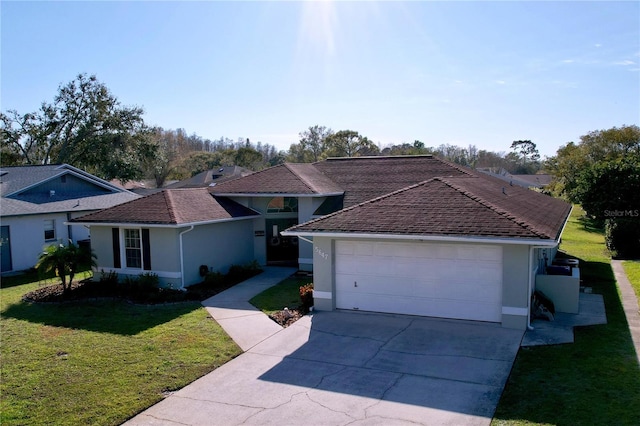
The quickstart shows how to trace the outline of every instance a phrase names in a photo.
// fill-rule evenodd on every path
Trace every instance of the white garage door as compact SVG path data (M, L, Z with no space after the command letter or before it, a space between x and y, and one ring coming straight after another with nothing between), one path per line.
M336 308L341 309L354 309L368 311L497 322L501 322L502 278L502 247L489 245L471 245L423 243L364 242L336 241Z

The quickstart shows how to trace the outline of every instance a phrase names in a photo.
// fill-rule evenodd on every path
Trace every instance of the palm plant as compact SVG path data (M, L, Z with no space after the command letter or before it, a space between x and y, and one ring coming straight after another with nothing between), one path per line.
M47 246L39 258L36 268L40 271L49 272L54 270L56 275L60 278L64 293L67 293L71 288L71 284L75 275L78 271L80 267L87 266L92 267L96 266L96 256L91 250L82 248L69 241L69 245L60 244ZM67 282L67 275L70 277Z

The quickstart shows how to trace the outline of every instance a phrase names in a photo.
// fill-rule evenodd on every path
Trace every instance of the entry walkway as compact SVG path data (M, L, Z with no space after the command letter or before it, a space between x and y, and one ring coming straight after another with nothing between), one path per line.
M264 272L237 285L202 302L207 311L244 352L270 337L283 328L247 301L295 273L298 269L287 267L264 267Z

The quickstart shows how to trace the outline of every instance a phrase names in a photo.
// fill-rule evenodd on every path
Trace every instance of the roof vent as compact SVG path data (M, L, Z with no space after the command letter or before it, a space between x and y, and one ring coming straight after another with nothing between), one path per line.
M56 193L55 190L50 190L49 192L49 196L51 197L55 196Z

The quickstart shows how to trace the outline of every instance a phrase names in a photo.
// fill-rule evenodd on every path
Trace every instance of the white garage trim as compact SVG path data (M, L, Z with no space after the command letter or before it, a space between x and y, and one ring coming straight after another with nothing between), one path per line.
M528 308L522 307L515 307L503 306L502 309L502 314L506 315L523 316L527 316L528 314Z
M432 243L425 242L355 241L337 240L335 254L336 308L473 320L502 322L502 246L496 245Z
M316 291L315 289L313 292L313 297L319 299L327 299L331 300L333 296L332 292Z

